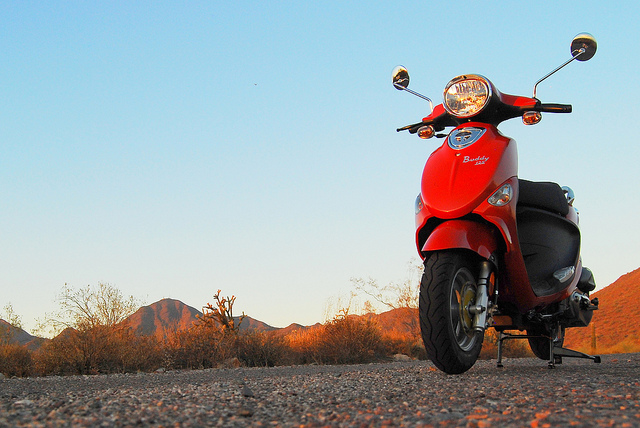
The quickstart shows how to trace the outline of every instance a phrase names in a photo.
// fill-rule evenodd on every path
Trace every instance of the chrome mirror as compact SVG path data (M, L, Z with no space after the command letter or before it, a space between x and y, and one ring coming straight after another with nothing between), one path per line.
M403 90L421 98L429 102L430 107L433 112L433 104L431 99L412 90L408 89L409 82L410 80L408 70L404 66L400 65L395 67L392 73L392 81L395 88L399 90Z
M404 67L400 65L395 67L392 73L392 79L394 87L399 90L403 90L407 88L410 80L408 70Z
M534 85L533 98L537 98L537 85L573 61L575 60L586 61L590 59L594 56L597 49L597 44L595 39L590 33L580 33L572 39L571 48L571 52L572 58L570 59L542 78Z
M587 33L580 33L572 40L571 47L571 53L572 57L579 61L586 61L590 59L595 55L597 48L597 43L595 39L591 34Z
M566 198L569 205L572 206L575 200L575 196L574 192L570 187L566 186L562 186L562 190Z

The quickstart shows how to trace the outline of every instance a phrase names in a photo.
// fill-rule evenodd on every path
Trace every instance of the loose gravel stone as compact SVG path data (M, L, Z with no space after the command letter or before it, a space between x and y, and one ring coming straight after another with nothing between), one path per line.
M505 359L505 368L497 369L495 361L480 361L466 374L451 376L438 371L430 362L418 361L346 366L306 366L263 368L237 368L112 375L6 379L0 380L0 427L27 426L41 427L74 426L302 426L433 426L498 427L587 426L640 426L640 354L604 356L601 365L589 361L567 359L553 370L548 369L545 361L533 359Z

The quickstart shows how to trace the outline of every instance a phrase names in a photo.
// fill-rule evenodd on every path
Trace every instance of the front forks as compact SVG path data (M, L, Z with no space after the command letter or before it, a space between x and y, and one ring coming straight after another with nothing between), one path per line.
M491 266L489 262L485 260L486 261L481 262L480 269L476 291L476 295L475 304L468 307L468 312L474 316L473 327L474 331L484 333L486 326L489 301L489 297L488 293L490 282L491 270Z

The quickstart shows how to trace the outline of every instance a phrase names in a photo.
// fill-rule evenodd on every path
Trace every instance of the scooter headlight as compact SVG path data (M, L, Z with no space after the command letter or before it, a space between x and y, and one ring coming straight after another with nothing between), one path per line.
M511 184L505 184L490 196L488 200L489 204L494 206L499 207L506 205L512 200L513 192Z
M423 208L423 205L422 198L421 194L419 194L416 199L415 204L415 212L416 216Z
M444 106L447 111L454 116L461 118L465 118L473 116L479 113L485 108L489 101L492 94L491 85L487 79L478 75L466 75L457 77L450 81L445 88L444 93Z

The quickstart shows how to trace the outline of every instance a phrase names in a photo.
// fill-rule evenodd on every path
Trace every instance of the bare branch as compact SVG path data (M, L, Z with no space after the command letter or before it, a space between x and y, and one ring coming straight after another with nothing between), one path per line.
M208 303L203 309L203 315L198 317L202 325L209 325L218 328L224 333L230 333L237 334L241 324L246 316L244 313L238 318L237 326L233 314L233 308L236 298L233 294L231 297L221 297L221 290L218 290L214 297L215 304Z
M65 284L58 299L60 306L59 312L45 315L45 322L39 322L39 329L42 329L43 325L47 324L58 332L69 327L79 330L88 330L99 326L112 327L120 323L137 310L140 304L132 295L126 299L118 288L106 283L98 283L97 287L88 286L76 290Z

